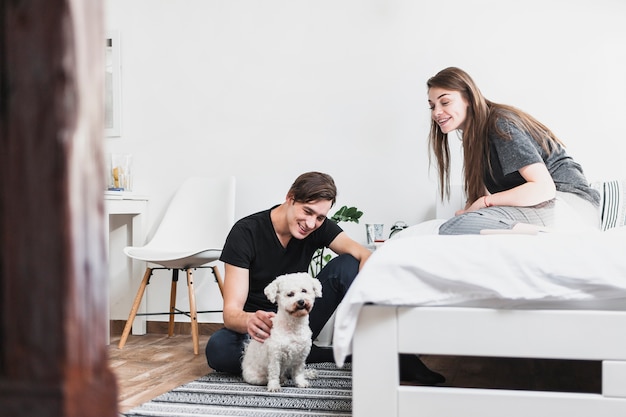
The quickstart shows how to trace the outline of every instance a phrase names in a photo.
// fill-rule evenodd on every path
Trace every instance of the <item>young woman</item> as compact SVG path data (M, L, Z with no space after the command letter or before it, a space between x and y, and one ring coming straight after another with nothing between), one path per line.
M545 126L527 113L511 106L491 102L485 98L469 75L459 68L450 67L441 71L427 81L428 101L431 111L430 148L436 158L442 200L450 193L450 156L448 134L457 129L462 135L464 166L464 187L467 205L439 228L439 234L477 234L486 229L506 229L522 232L535 232L542 229L599 228L599 193L590 187L581 167L566 153L563 143Z

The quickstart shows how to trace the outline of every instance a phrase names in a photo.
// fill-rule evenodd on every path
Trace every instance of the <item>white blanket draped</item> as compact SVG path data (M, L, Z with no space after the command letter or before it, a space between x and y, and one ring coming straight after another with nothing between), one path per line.
M602 309L605 302L617 301L617 308L626 310L626 227L603 232L557 233L544 233L536 235L479 235L445 236L420 233L436 231L437 222L429 222L418 227L418 233L412 233L411 227L385 243L374 252L359 274L336 312L333 341L335 360L340 367L352 350L352 339L360 309L366 303L400 306L469 306L497 308L574 308L589 302Z

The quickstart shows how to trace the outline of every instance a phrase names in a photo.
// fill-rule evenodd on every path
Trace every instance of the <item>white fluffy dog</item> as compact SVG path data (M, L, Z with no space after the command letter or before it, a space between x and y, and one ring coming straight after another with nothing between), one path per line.
M321 283L307 273L294 273L279 276L265 288L264 293L271 302L278 304L278 311L274 318L270 336L262 343L253 339L247 344L242 362L243 378L248 383L256 385L267 385L268 391L279 391L282 383L290 376L298 387L307 387L309 383L306 378L315 376L305 374L305 361L310 351L312 342L311 338L312 333L309 327L309 313L313 306L315 298L322 295Z

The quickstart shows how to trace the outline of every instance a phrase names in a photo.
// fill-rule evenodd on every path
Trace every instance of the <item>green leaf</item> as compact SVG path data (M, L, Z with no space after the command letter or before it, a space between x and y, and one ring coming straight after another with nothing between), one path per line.
M359 223L359 219L363 214L363 212L359 210L355 207L342 206L330 219L337 223L342 222L352 222Z
M338 209L330 219L336 223L343 222L352 222L359 223L359 219L364 213L355 207L342 206L339 210ZM312 276L316 277L324 266L332 259L332 255L328 254L324 255L324 248L320 249L317 249L313 256L309 266L309 270Z

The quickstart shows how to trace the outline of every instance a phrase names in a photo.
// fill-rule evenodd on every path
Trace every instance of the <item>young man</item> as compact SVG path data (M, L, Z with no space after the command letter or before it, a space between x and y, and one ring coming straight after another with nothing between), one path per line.
M225 265L223 318L225 327L212 335L206 346L207 363L213 370L241 374L241 362L244 344L250 337L262 343L270 335L276 308L265 296L264 288L278 276L288 273L308 271L313 254L318 248L327 247L338 255L329 262L317 276L322 285L322 297L317 299L309 317L313 341L316 338L341 301L358 272L371 254L369 250L353 240L334 222L327 220L328 213L336 201L337 190L333 178L326 174L317 172L308 172L299 176L289 190L283 203L272 208L246 217L235 223L228 236L220 259ZM332 350L313 346L307 362L333 361Z

